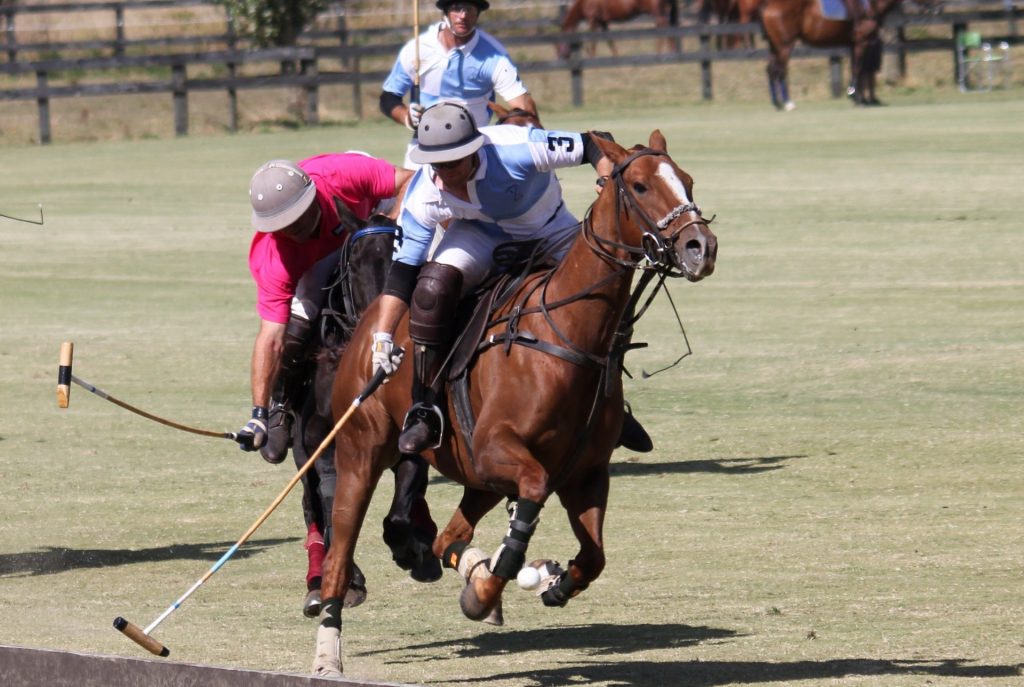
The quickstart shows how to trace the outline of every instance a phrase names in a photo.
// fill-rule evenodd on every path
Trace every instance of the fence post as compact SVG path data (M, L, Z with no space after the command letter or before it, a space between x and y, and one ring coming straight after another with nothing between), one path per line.
M49 104L48 83L48 76L46 71L37 71L37 100L39 120L40 144L48 144L52 142Z
M958 22L953 24L952 28L953 34L952 47L953 73L953 84L961 84L961 76L958 49L961 34L967 31L968 27L967 23L962 23Z
M230 62L227 64L229 79L231 84L228 89L229 113L229 130L236 133L238 129L238 113L237 90L234 85L237 74L237 67L235 62Z
M836 55L829 56L830 76L831 94L833 98L840 98L844 91L842 84L842 58Z
M116 37L114 47L114 57L124 57L125 39L124 4L117 4L115 7L115 15Z
M311 59L303 59L300 61L301 67L301 72L307 81L304 87L306 98L306 103L305 124L319 124L318 111L319 107L318 90L319 86L318 79L318 68L315 56Z
M7 53L9 62L13 64L17 61L17 51L15 47L16 43L15 28L15 7L10 6L3 8L5 16L5 28L6 40L8 47Z
M906 37L905 25L900 25L896 30L897 53L898 75L901 81L906 79L907 73L907 60Z
M702 99L709 102L713 99L712 88L712 75L711 68L712 62L708 59L701 59ZM710 51L711 41L710 35L701 33L700 40L701 51L706 54Z
M188 132L188 108L186 78L186 66L181 63L177 63L172 66L172 85L174 117L174 128L176 136L186 136Z
M571 81L572 103L574 107L582 107L584 102L583 85L582 52L582 44L579 42L574 42L570 47L570 71Z
M361 74L361 59L357 52L352 58L353 92L353 107L354 113L358 121L362 121L364 116L362 103Z

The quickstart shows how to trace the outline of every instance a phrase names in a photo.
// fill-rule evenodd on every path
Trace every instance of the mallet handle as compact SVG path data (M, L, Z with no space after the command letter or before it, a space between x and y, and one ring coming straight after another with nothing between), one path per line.
M69 406L72 363L73 355L73 342L68 341L62 343L60 352L57 393L58 408L66 408Z

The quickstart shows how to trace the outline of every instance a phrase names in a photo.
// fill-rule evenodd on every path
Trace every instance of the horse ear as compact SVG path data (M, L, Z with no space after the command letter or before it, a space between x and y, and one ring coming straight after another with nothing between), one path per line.
M499 120L509 114L509 111L502 106L494 102L488 102L487 106L496 116Z
M650 135L649 144L649 148L662 152L667 152L667 143L665 138L659 129L655 129Z
M614 164L618 164L627 157L628 154L626 150L616 143L603 137L595 132L591 131L591 140L597 145L604 155Z

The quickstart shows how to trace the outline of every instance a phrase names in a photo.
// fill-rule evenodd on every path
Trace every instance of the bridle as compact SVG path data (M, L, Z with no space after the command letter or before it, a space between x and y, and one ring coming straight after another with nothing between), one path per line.
M321 340L327 340L328 330L332 325L342 331L346 340L351 337L361 314L356 304L352 279L350 260L352 250L357 241L370 236L380 234L390 234L400 241L399 228L394 226L369 226L352 233L342 246L339 261L339 270L336 279L323 288L327 293L327 299L321 312L324 316L321 320ZM337 303L335 299L340 297L341 302Z
M715 218L704 219L698 205L692 202L678 205L659 219L653 219L641 207L634 193L627 188L623 173L635 161L641 157L650 156L670 158L665 152L649 148L645 148L633 152L614 167L609 177L615 184L615 205L616 229L620 242L599 236L594 233L592 215L594 205L588 210L583 223L583 233L591 248L605 260L628 268L654 271L663 277L686 277L688 272L673 248L684 230L694 225L708 226ZM621 242L622 233L619 221L623 214L632 215L635 222L643 232L640 247L634 246ZM686 218L667 237L661 234L680 218ZM617 256L620 250L631 256L627 260Z

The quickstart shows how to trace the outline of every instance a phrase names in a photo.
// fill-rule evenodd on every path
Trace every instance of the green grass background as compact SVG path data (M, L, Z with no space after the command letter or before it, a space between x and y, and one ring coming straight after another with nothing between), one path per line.
M964 685L1021 685L1024 482L1021 387L1024 382L1024 187L1024 100L1010 94L894 96L886 109L853 109L845 102L810 102L784 116L752 103L557 112L544 120L549 127L607 129L629 145L661 127L677 162L696 178L695 193L720 238L718 271L704 283L671 285L694 352L678 368L644 380L638 374L674 360L683 344L663 298L640 325L637 338L652 345L628 357L627 395L658 445L651 455L615 453L607 533L608 566L600 579L564 609L545 609L531 593L508 588L503 629L469 622L458 611L459 580L450 571L435 585L417 585L391 563L378 529L392 488L382 481L357 555L370 580L368 603L345 614L345 670L352 677L434 685ZM248 269L248 176L264 160L355 148L400 161L404 130L381 122L270 134L5 148L0 172L0 213L28 216L43 202L47 222L41 227L0 220L0 643L131 656L146 654L110 627L118 614L144 627L200 577L270 503L292 474L220 440L195 437L148 422L73 386L71 408L57 410L54 392L60 342L75 341L75 373L129 403L180 422L216 430L236 430L248 413L248 360L257 324ZM310 666L315 623L299 614L305 568L298 494L292 495L240 552L155 632L179 661L306 673ZM577 549L559 505L549 505L530 553L566 561ZM592 197L593 172L582 168L561 173L571 206L580 214ZM446 521L461 489L435 476L428 493L438 521ZM480 526L477 543L491 551L504 533L503 517L493 512Z

